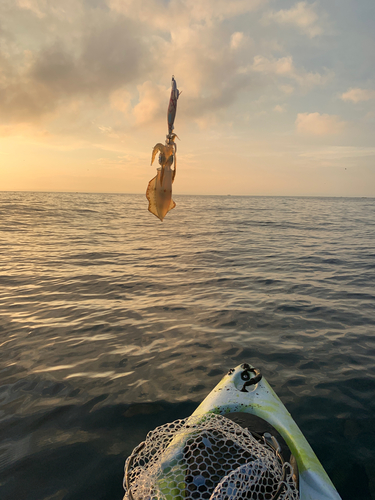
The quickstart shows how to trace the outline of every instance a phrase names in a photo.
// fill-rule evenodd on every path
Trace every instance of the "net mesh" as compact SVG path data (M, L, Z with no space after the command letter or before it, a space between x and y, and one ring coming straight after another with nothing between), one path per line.
M249 430L222 416L213 414L180 420L163 425L148 433L145 442L138 446L127 460L125 466L124 488L126 493L124 498L128 500L254 500L299 500L299 494L293 479L293 469L288 463L284 463L277 451L264 440L257 440Z

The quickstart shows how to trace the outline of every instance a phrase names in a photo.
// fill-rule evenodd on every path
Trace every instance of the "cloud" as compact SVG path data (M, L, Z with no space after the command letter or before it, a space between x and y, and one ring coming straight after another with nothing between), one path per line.
M78 2L75 8L71 0L67 0L65 12L44 0L17 0L19 4L9 3L14 22L21 18L29 19L31 26L29 33L34 43L30 45L21 33L11 33L17 43L12 44L14 53L8 55L0 75L0 122L32 122L64 116L71 101L81 100L81 112L89 112L90 107L99 107L122 111L129 125L152 122L160 112L156 105L158 82L168 82L171 74L178 74L178 83L190 91L184 97L189 115L195 119L222 109L235 101L240 91L252 85L249 75L238 74L237 67L248 58L247 46L248 36L241 31L230 32L221 25L222 20L252 11L263 4L264 0L236 0L229 3L223 0L208 0L199 6L192 0L172 0L167 3L161 0L110 0L106 6L98 0L94 2ZM22 44L28 51L27 62L22 50ZM146 86L152 81L156 85L153 90ZM45 30L47 37L38 36ZM140 101L136 102L137 88ZM160 101L165 106L165 96Z
M270 11L264 15L263 20L267 22L272 21L283 25L294 25L311 38L321 34L322 30L318 23L318 16L316 12L316 3L310 4L305 1L295 3L295 6L288 10Z
M50 139L51 135L48 131L40 127L37 128L28 123L19 123L13 124L0 125L0 137L18 136L23 138L27 137L41 141L46 141L44 140Z
M299 154L300 157L304 157L318 160L323 159L339 160L347 158L375 157L375 147L366 147L344 146L334 146L336 147L324 148L319 150L309 151L305 151Z
M278 105L277 104L274 108L273 107L274 111L279 113L283 113L285 110L284 106Z
M186 1L175 2L181 4L185 4L192 16L192 20L197 21L212 22L212 20L216 20L220 21L234 17L244 13L253 11L263 4L263 0L233 0L229 2L226 0L206 0L203 2L196 2L196 0L184 0Z
M131 108L131 93L127 90L123 88L119 88L112 92L110 96L110 102L111 108L122 112L123 114L128 115Z
M45 15L46 0L16 0L16 5L21 9L29 10L35 14L38 18L43 18Z
M318 85L324 85L333 76L332 72L327 72L323 75L319 73L308 72L303 68L297 69L294 65L292 56L285 56L278 59L274 58L268 58L261 55L254 56L253 65L250 67L253 71L270 75L292 79L302 87L308 89Z
M371 99L375 99L375 90L367 89L355 88L351 88L346 92L341 95L341 99L345 101L351 101L355 103L361 102L362 101L366 101Z
M108 4L113 11L120 12L127 16L147 24L155 28L168 32L177 31L184 27L192 26L197 24L210 26L214 23L221 22L239 15L254 11L266 2L263 0L233 0L229 2L226 0L206 0L203 2L196 2L196 0L171 0L167 2L160 0L109 0Z
M147 64L147 59L140 34L137 33L136 27L124 19L115 20L109 17L100 20L94 20L89 29L82 37L74 52L67 49L61 40L37 53L34 65L30 71L30 78L54 90L58 95L107 91L132 81L136 81L139 76L142 64Z
M180 110L183 109L184 115L200 121L207 114L218 112L234 103L242 91L259 87L258 79L246 73L237 71L241 64L247 62L251 50L248 46L248 37L240 32L229 32L220 25L214 24L207 26L198 24L186 27L176 32L172 32L170 41L166 41L159 47L160 51L155 57L158 64L154 73L154 81L165 80L165 75L175 74L180 89L183 93ZM165 58L163 54L168 54Z
M288 84L286 85L280 85L280 90L286 94L292 94L294 91L294 87L292 85L288 85Z
M346 125L345 121L341 121L339 117L335 115L321 114L317 112L313 113L300 113L297 115L296 124L297 132L302 134L311 135L335 135L341 133L344 129Z
M264 38L250 39L245 21L256 22L251 13L265 5L268 0L207 0L199 5L192 0L66 0L64 7L46 0L17 0L18 8L8 0L15 24L9 27L9 34L20 18L34 23L28 33L33 43L29 45L27 36L20 30L12 33L16 42L12 46L18 58L9 55L0 97L0 122L39 122L49 120L55 131L80 127L85 137L89 136L89 131L83 131L85 123L103 123L116 131L122 131L163 120L168 102L170 75L175 74L183 95L178 107L185 117L202 127L232 120L237 112L235 105L247 94L246 102L258 97L268 82L274 83L288 95L298 86L304 90L324 84L331 75L327 72L319 73L296 67L291 55L276 58L269 54L282 50L281 46L271 46ZM71 110L71 103L79 103L79 111ZM256 49L267 52L267 56L257 55ZM229 119L224 113L232 106ZM300 7L298 20L302 24ZM77 119L70 120L74 112ZM27 58L23 53L27 47Z
M245 39L244 33L242 32L236 32L231 35L230 44L231 49L235 50L239 48L244 45Z
M165 87L153 84L150 80L138 86L139 96L139 103L133 108L133 114L137 125L141 125L149 123L162 116L166 111L165 103L167 102L169 90Z
M150 62L150 53L143 36L143 31L136 23L130 23L125 17L97 14L88 17L85 27L81 26L73 48L62 34L50 43L38 50L26 51L22 60L8 56L5 61L5 69L1 78L0 103L0 118L12 121L38 121L44 116L53 114L58 108L81 96L87 100L104 99L113 91L138 80Z
M277 59L269 59L260 55L254 57L252 69L255 71L265 73L272 73L280 75L290 75L295 72L293 65L293 61L291 56L284 57Z

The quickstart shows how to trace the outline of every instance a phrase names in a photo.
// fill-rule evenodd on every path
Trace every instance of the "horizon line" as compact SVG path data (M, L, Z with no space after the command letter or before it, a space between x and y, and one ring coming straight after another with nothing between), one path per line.
M224 194L205 194L183 193L174 193L174 196L209 196L232 197L264 197L307 198L342 198L375 199L375 195L371 196L355 195L327 195L311 194L307 195L287 194L282 195L272 194L230 194L232 193ZM52 193L61 194L89 194L125 195L145 196L145 193L139 193L116 192L110 191L106 192L96 191L74 191L76 190L66 191L30 190L0 190L0 193L37 193L54 194Z

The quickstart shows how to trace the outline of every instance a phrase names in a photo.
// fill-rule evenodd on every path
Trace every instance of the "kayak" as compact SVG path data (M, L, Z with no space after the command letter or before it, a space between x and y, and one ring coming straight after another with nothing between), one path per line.
M136 447L126 461L124 478L125 500L250 500L340 500L339 494L301 431L281 401L257 368L245 363L229 371L189 418L164 425L147 434L146 440Z

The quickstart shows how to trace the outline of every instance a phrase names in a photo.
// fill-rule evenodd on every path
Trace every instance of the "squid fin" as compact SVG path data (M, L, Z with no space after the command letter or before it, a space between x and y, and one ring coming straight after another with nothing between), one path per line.
M148 210L162 221L162 220L159 215L157 210L156 197L156 185L157 175L152 179L151 179L147 187L146 193L146 197L149 202Z
M172 198L171 201L170 205L168 209L168 212L177 206L176 205L176 204L173 200Z

